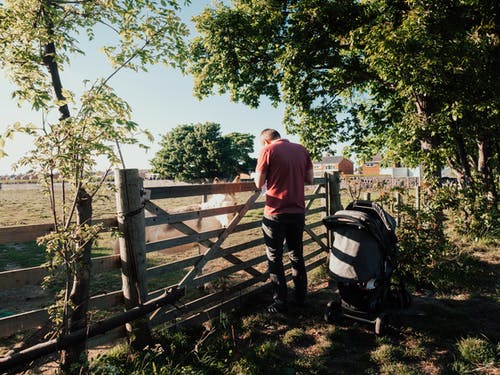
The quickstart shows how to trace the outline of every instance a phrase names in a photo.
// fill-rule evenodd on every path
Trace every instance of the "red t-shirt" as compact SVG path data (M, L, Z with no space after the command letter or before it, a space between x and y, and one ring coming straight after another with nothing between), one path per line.
M312 162L306 149L300 144L292 143L285 139L279 139L266 146L261 150L257 163L256 172L266 174L266 203L264 211L264 215L275 215L287 213L305 213L304 192L304 185L307 171L313 168Z

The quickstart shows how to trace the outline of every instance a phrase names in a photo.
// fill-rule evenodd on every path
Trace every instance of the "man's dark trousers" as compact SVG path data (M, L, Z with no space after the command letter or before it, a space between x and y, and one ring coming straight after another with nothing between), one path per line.
M273 286L273 297L276 302L281 303L287 303L287 289L283 265L283 255L285 239L292 268L292 276L294 287L295 302L299 304L303 304L306 298L307 286L307 275L303 255L303 233L305 222L305 214L280 214L272 216L263 216L262 227L264 236L268 261L268 265L271 282Z

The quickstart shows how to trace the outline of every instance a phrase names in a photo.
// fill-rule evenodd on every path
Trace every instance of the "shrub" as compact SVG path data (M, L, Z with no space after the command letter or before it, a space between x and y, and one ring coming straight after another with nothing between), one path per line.
M483 239L481 238L492 239L499 238L500 234L500 212L489 200L487 194L474 192L467 188L456 190L455 195L457 204L453 206L454 210L454 221L460 234L465 235L472 239Z
M459 249L450 242L444 230L444 225L445 218L443 214L444 209L448 201L434 191L425 191L425 203L419 211L411 205L403 204L399 207L400 224L397 230L399 253L398 260L400 276L404 281L417 289L438 289L442 286L447 274L456 272L460 267L457 261L460 254Z

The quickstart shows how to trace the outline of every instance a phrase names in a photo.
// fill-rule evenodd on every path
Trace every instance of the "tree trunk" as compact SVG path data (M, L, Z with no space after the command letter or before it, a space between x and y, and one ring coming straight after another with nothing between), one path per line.
M76 261L73 285L70 297L71 304L74 308L70 317L69 328L69 333L75 332L84 329L88 325L87 317L90 288L91 252L93 241L91 240L84 244L76 244L84 247L80 258ZM65 374L77 374L86 373L88 369L86 340L82 340L77 342L67 349L62 352L62 363L61 368ZM92 198L83 188L78 193L77 209L78 217L78 225L92 225Z
M49 71L51 77L52 83L54 90L56 96L59 101L63 101L66 99L62 92L62 85L59 72L58 66L54 58L56 53L54 41L50 43L46 44L44 50L44 56L43 61ZM59 106L59 111L61 114L60 120L66 119L70 117L70 113L67 104L63 104L65 105Z
M463 187L469 187L474 189L474 183L470 165L467 154L466 146L462 135L455 132L453 135L453 137L457 146L457 154L452 156L457 158L457 163L460 169L460 172L456 174L458 174L460 185ZM449 165L454 169L456 169L456 166ZM456 122L455 126L457 127L460 125Z
M421 148L423 155L420 171L420 177L424 182L428 183L432 186L437 186L441 176L441 165L435 161L432 154L435 148L437 141L430 133L429 128L429 120L431 112L430 107L430 99L426 97L415 97L415 103L420 121L420 136L419 136Z
M72 285L72 290L70 296L70 300L74 310L70 309L71 313L69 324L69 333L85 328L87 324L87 317L89 296L91 255L92 241L90 241L84 245L81 257L76 262ZM75 345L71 348L62 352L61 357L62 361L61 368L65 373L72 374L79 374L87 372L86 340ZM63 94L59 68L56 59L56 47L54 41L49 41L44 47L43 61L49 71L55 95L60 102L66 99ZM77 203L78 225L86 224L91 225L92 211L92 199L83 188L78 191ZM61 115L59 120L62 121L70 117L70 112L67 104L59 105L59 111ZM45 18L48 35L53 35L53 30L54 26L49 12L45 12ZM50 1L43 6L47 7L51 6ZM82 244L75 244L76 247Z
M492 169L490 166L491 158L490 145L487 140L477 140L478 150L478 163L477 168L482 181L481 182L484 188L488 202L488 209L496 208L498 200L498 196L495 184L495 180Z

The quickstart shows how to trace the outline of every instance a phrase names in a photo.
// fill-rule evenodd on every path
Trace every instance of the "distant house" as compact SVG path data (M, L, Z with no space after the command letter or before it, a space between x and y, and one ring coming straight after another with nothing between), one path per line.
M364 163L361 167L361 174L371 176L376 176L381 175L395 177L420 177L419 168L409 168L395 165L387 167L381 167L381 159L382 159L380 155L375 155L373 159Z
M373 159L363 163L360 169L361 174L366 175L380 175L380 168L381 156L377 155L373 157Z
M325 172L332 172L337 171L343 174L353 174L354 170L354 163L348 159L347 159L342 156L325 156L319 161L313 163L314 171L314 176L319 177L323 176Z
M420 171L418 167L417 168L397 167L389 167L387 168L380 168L380 175L385 175L397 178L400 177L420 177Z

